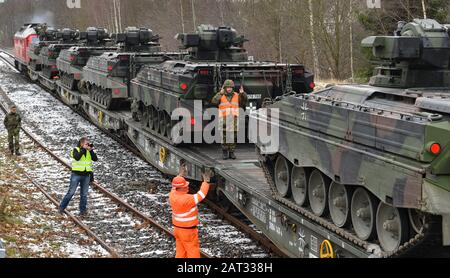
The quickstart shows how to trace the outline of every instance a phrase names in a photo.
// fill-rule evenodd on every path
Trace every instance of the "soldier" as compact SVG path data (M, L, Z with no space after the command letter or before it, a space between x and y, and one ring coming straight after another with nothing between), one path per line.
M234 89L235 83L231 80L226 80L220 92L212 99L212 104L219 106L219 132L222 131L222 141L223 159L226 160L229 158L236 159L235 151L237 144L237 136L239 129L239 109L246 106L248 101L248 97L242 85L239 93L235 92ZM234 133L233 143L229 143L230 140L227 140L227 133Z
M18 156L22 155L19 151L20 147L19 142L19 137L21 126L21 118L19 114L17 112L17 107L15 106L11 106L10 111L10 113L5 117L4 121L4 125L7 130L8 134L9 149L12 155L14 155L14 153Z

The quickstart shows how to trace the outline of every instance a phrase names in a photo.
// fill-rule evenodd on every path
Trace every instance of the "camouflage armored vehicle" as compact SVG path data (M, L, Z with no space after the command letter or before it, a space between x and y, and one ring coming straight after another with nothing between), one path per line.
M57 67L60 73L61 84L72 91L76 89L83 93L87 93L81 83L83 68L87 63L90 57L102 55L104 52L115 51L119 47L112 45L109 34L106 29L93 27L89 27L86 32L81 33L80 38L86 44L82 46L74 46L68 49L62 50L57 59Z
M40 55L39 55L43 47L48 46L51 44L59 42L57 38L59 30L53 27L49 27L41 31L39 35L38 39L34 40L30 46L28 52L30 58L29 65L30 69L36 71L41 71L41 67L42 61Z
M130 104L129 95L129 90L130 82L136 75L144 64L160 63L171 58L172 54L161 52L159 41L159 37L154 35L152 30L144 28L128 27L123 34L116 35L116 41L120 46L120 50L115 52L106 52L99 56L91 57L83 70L83 81L90 96L93 101L102 107L109 110L122 109L129 109Z
M178 38L181 42L183 48L189 49L189 54L182 60L170 60L158 65L145 66L132 82L132 96L139 104L143 128L172 144L178 143L172 137L172 128L176 123L171 120L172 112L177 108L187 108L193 114L195 100L201 100L204 109L211 107L210 101L219 90L226 79L231 79L235 81L237 91L242 84L250 99L248 110L261 108L266 99L272 99L292 90L301 93L311 92L314 87L313 75L307 72L302 65L290 65L267 62L258 62L250 61L247 51L243 47L245 40L243 36L238 36L236 30L228 27L221 27L217 28L210 25L200 25L195 33L179 34ZM207 123L198 124L193 120L194 129L193 133L202 132L203 128Z
M42 47L39 56L41 60L42 64L42 74L45 78L50 79L59 78L59 72L57 67L56 60L58 57L61 50L69 48L80 44L80 34L78 31L66 28L56 34L59 41L57 43L53 43L47 46Z
M279 149L270 144L257 143L262 161L273 182L273 191L276 199L306 215L313 215L319 218L320 223L337 231L345 230L356 234L363 244L379 244L386 254L394 254L398 251L416 245L432 227L438 227L438 240L441 246L450 244L450 58L450 46L449 29L433 20L429 19L403 24L398 36L380 36L367 38L362 42L362 46L372 51L374 60L377 65L369 85L349 85L335 86L310 94L298 94L282 97L269 107L279 110L279 116L272 110L272 117L259 116L264 120L270 119L272 127L279 128ZM275 133L271 141L276 142Z

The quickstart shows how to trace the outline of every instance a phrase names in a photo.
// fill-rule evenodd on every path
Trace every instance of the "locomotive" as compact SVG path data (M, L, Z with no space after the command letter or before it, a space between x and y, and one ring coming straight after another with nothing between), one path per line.
M265 117L267 121L279 128L280 134L279 148L269 148L267 144L258 143L261 160L270 174L276 199L300 212L311 212L324 221L331 221L336 229L344 229L356 234L362 241L379 244L384 252L395 252L417 235L422 234L436 222L444 245L450 245L450 167L450 42L449 29L432 19L417 19L407 24L400 24L401 28L396 36L377 36L364 39L361 46L371 51L376 67L368 85L343 85L330 87L312 94L298 94L282 97L271 105L270 109L279 109L279 116Z
M46 24L36 23L26 23L15 33L14 38L14 47L15 65L18 70L22 72L28 71L28 65L30 62L29 50L32 44L39 44L39 36L45 29ZM36 55L40 54L38 51Z

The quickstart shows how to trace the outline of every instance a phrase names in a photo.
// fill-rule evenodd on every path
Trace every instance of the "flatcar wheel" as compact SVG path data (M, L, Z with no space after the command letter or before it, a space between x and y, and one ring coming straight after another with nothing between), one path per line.
M378 208L376 224L378 237L380 244L384 251L389 252L395 251L407 240L409 232L408 229L408 216L405 210L396 208L392 206L382 203L380 203Z
M408 211L408 215L411 227L416 234L420 234L424 231L423 230L427 223L427 215L424 213L418 210L414 209L409 209Z
M314 214L320 217L326 214L328 204L327 199L329 187L329 182L319 170L314 170L311 175L309 180L308 187L308 192L309 202L312 210Z
M307 196L307 179L305 169L301 167L293 167L291 177L291 185L292 195L294 200L296 204L300 206L304 206L308 200Z
M376 216L376 211L378 203L377 199L364 189L359 187L354 193L352 198L351 209L351 218L354 230L356 234L360 239L365 240L370 240L374 238L376 234L375 222Z
M277 158L275 165L274 174L274 176L275 184L280 195L285 198L289 196L290 192L290 174L291 170L290 169L291 167L289 162L281 155Z
M350 221L350 207L351 193L348 187L335 182L333 182L330 187L329 191L329 195L328 202L331 218L334 224L341 228L348 225Z
M159 111L158 116L160 129L160 133L162 136L166 136L167 134L167 129L166 120L165 111Z

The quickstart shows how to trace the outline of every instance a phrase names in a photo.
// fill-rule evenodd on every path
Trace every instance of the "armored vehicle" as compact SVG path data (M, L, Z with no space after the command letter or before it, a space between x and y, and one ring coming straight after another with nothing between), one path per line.
M42 47L40 52L39 57L42 63L42 74L45 78L50 79L59 78L59 72L56 64L56 60L58 57L61 50L70 48L71 47L80 44L80 32L69 28L65 28L60 32L57 33L58 42L50 44L47 46Z
M39 38L34 40L30 45L28 50L28 54L30 59L29 64L29 68L34 71L41 71L42 59L41 61L40 53L43 47L48 46L51 44L59 42L57 38L59 30L53 27L49 27L42 30L39 35Z
M82 77L83 68L87 63L90 57L102 55L105 52L114 51L118 49L118 47L114 46L106 29L102 28L90 27L80 35L80 39L86 43L82 46L74 46L68 49L62 50L57 59L57 67L60 73L60 78L61 84L70 90L79 90L80 92L87 93L81 81Z
M116 41L120 46L120 50L115 52L106 52L99 56L91 57L83 70L83 81L91 99L103 108L108 110L123 109L129 109L130 104L129 95L129 90L130 82L136 75L144 64L159 63L171 58L172 54L161 52L158 36L153 34L152 30L144 28L128 27L123 34L116 34Z
M229 27L214 27L210 25L200 25L195 33L179 34L178 38L181 42L183 48L189 50L189 54L182 60L170 60L158 65L146 65L132 82L132 97L139 103L142 127L166 141L173 144L181 143L175 141L172 135L172 129L177 123L172 120L172 112L178 108L186 108L194 115L194 102L201 101L203 110L211 106L211 101L214 95L219 92L223 83L227 79L235 80L236 90L243 86L250 99L247 110L261 108L265 100L270 100L292 90L301 93L308 93L314 88L313 75L306 71L302 65L291 65L268 62L255 62L250 60L247 52L244 48L245 37L237 35L237 31ZM201 133L207 122L201 122L194 119L192 134ZM204 110L195 112L203 113Z
M312 94L297 94L281 97L271 105L272 116L260 118L269 121L271 126L279 129L279 149L270 144L257 143L262 162L273 182L273 191L277 200L305 214L312 213L323 223L338 231L344 229L356 234L364 244L378 244L387 255L417 244L432 227L438 227L438 240L441 245L450 245L450 75L449 63L450 53L449 29L432 19L421 20L417 19L407 24L402 24L398 36L377 36L363 39L362 46L372 51L376 67L369 85L346 85L330 87Z

